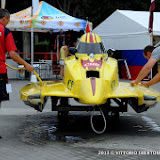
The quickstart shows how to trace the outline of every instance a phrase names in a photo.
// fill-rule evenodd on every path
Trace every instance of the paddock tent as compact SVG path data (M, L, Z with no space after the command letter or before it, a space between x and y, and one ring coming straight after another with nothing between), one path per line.
M34 13L33 18L33 30L36 31L44 32L47 31L57 32L61 30L65 31L70 30L78 31L83 30L85 30L86 22L85 20L79 19L71 16L61 11L54 7L43 1L42 0L39 4L39 9ZM31 29L31 7L28 8L13 14L11 14L10 23L6 26L9 28L13 31L30 31Z
M146 45L148 45L152 44L152 38L150 33L148 33L149 16L149 12L143 11L118 10L114 12L105 20L94 29L93 32L97 33L101 38L103 42L106 49L111 48L121 51L122 55L122 59L123 58L127 59L127 62L129 66L129 71L130 69L132 79L135 79L143 66L147 61L143 56L143 50ZM154 44L158 42L160 39L160 13L158 12L154 12L154 22L153 26ZM126 67L122 66L122 73L127 73L124 71ZM126 78L126 75L123 75L123 78Z

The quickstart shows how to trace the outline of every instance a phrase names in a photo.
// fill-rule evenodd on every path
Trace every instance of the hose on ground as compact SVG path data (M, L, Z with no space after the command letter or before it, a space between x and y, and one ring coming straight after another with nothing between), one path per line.
M104 132L106 129L106 119L104 114L101 108L99 107L98 107L103 118L104 122L104 127L102 131L97 131L94 126L93 121L94 113L96 108L95 106L92 112L91 111L90 121L91 127L94 132L98 134L100 134L104 133Z

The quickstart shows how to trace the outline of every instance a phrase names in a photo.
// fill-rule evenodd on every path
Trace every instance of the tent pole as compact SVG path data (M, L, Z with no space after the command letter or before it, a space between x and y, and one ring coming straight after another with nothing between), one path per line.
M34 49L34 41L33 40L34 36L33 31L33 26L31 29L31 64L33 67L34 57L34 53L33 55Z
M31 14L31 65L33 68L34 55L33 56L34 50L34 42L33 39L34 41L33 37L34 39L33 30L33 20L32 22L33 18L33 2L32 0ZM35 82L34 78L35 74L34 76L33 72L31 72L30 79L30 80L32 83L34 79ZM37 82L37 79L36 80Z
M6 4L6 0L1 0L1 8L5 9Z
M57 35L57 63L59 60L59 35Z
M153 46L153 29L150 36L151 38L151 46ZM152 72L152 68L151 70L150 75L151 80L153 77Z
M51 78L53 78L53 51L51 49Z
M153 45L153 29L151 33L152 41L152 47ZM150 76L151 80L153 77L152 72L152 68L151 70Z
M153 30L151 34L152 38L152 47L153 45Z
M33 26L33 5L32 3L31 12L31 64L33 68L34 56L34 39ZM31 73L31 77L33 74L34 73Z
M32 5L31 14L31 64L33 67L34 56L33 58L34 54L33 56L34 48L34 44L33 37L34 39L33 28L33 7Z

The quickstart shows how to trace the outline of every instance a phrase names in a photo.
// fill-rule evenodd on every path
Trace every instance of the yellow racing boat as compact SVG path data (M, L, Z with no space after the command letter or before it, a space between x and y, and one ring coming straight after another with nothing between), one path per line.
M118 67L117 60L109 56L105 50L103 46L102 42L100 38L97 34L91 33L85 33L80 39L77 49L73 47L69 48L69 52L73 55L66 58L64 62L64 77L62 81L46 81L33 83L29 83L20 90L20 97L22 101L26 104L34 108L39 111L42 111L44 107L48 97L51 97L52 104L51 109L53 111L58 111L59 117L65 117L69 111L93 111L99 109L103 115L111 112L119 116L119 112L127 112L128 104L138 113L145 111L156 104L160 99L160 93L152 88L147 88L140 85L136 85L132 88L129 83L125 82L119 82ZM69 98L73 98L77 101L87 105L72 106L68 101Z

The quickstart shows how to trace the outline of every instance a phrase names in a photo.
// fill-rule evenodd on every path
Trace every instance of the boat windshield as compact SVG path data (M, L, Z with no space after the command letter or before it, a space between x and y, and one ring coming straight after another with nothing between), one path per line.
M91 54L89 53L97 54L101 54L105 53L105 49L102 43L85 43L81 42L78 44L77 53Z

